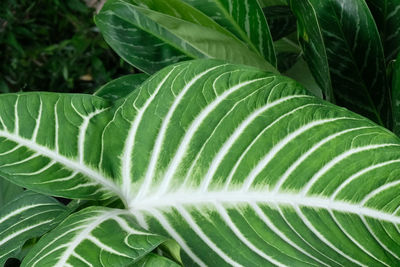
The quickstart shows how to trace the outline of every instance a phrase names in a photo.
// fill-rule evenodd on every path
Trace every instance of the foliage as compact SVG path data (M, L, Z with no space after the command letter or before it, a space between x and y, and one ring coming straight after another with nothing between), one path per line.
M22 266L270 266L395 266L400 264L400 167L399 110L400 84L399 23L400 1L346 0L298 0L294 1L218 0L109 0L95 20L106 41L126 62L146 73L127 75L105 84L94 95L41 92L0 94L0 175L9 181L30 190L0 208L0 247L0 264L10 257L22 259ZM51 196L75 199L67 206L57 203Z
M0 8L0 92L37 91L80 92L92 92L93 89L122 74L127 74L133 70L127 64L122 62L113 52L108 49L92 20L93 10L88 8L81 0L70 0L66 1L52 0L31 1L1 0Z

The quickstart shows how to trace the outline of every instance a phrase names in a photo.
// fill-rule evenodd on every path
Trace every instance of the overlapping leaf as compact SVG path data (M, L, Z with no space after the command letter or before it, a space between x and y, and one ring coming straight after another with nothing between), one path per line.
M219 24L226 28L242 40L255 52L263 57L275 67L277 63L271 34L262 10L257 0L212 0L208 1L188 0L184 0L213 19Z
M380 32L381 38L384 45L385 55L387 62L396 58L396 56L400 51L400 0L367 0L368 5L372 12Z
M102 188L105 193L119 196L139 225L150 232L172 237L182 246L184 264L204 266L263 266L274 265L283 266L338 265L397 266L400 262L400 200L398 193L400 186L400 140L394 134L362 117L309 95L306 90L290 79L242 66L221 63L217 61L192 61L168 67L150 78L128 96L116 102L108 109L90 116L96 110L104 109L103 103L99 98L88 96L63 96L52 94L21 94L18 101L8 95L0 95L0 116L7 127L2 127L0 149L4 151L18 145L25 149L18 154L25 159L15 164L0 158L0 169L7 179L14 179L27 186L50 191L46 184L40 184L44 178L22 178L16 173L41 170L32 154L39 153L41 162L55 155L63 170L73 172L73 168L78 167L82 178L78 189L65 191L73 197L101 196L82 189ZM34 116L40 108L38 97L42 102L43 110L38 133L44 126L48 132L55 120L54 109L44 109L59 100L67 109L55 111L71 114L71 119L79 112L74 125L75 149L68 153L60 149L58 154L48 153L67 140L49 135L45 144L37 134L37 140L31 137L36 128L20 119L25 105ZM75 177L67 176L63 180L68 188ZM59 125L59 134L72 127ZM54 192L59 193L61 188L55 183Z
M24 259L21 266L27 266L31 267L38 266L127 266L141 259L168 239L158 235L149 233L138 226L133 222L130 214L125 210L112 209L99 207L92 207L80 211L70 216L52 231L43 237Z
M121 98L126 96L142 84L142 83L150 76L144 73L137 74L133 74L124 76L114 80L104 85L97 90L94 94L95 95L111 101L114 101Z
M174 1L178 6L167 5L164 0L164 5L150 5L151 1L143 6L134 5L121 0L107 1L100 14L96 16L95 20L105 39L118 54L129 63L148 73L152 73L175 62L191 59L204 58L215 58L234 63L246 64L270 71L277 72L273 66L275 62L270 63L254 51L250 50L248 46L205 15L192 7L179 1ZM149 7L157 7L166 14L149 8ZM177 12L176 17L168 14L172 12ZM273 49L272 42L268 49ZM167 9L165 5L173 10ZM135 1L140 3L145 1Z
M290 1L292 9L298 19L299 35L304 51L305 57L316 80L328 97L329 95L329 81L332 81L333 93L336 103L364 115L390 129L391 123L390 95L386 83L384 54L379 34L373 18L367 6L364 1L329 0L325 1L309 0ZM329 66L329 76L327 70Z
M67 216L67 208L53 198L45 196L29 191L25 191L8 204L1 208L0 213L0 266L3 266L7 259L13 257L17 256L25 242L29 239L39 237L56 226L63 219Z

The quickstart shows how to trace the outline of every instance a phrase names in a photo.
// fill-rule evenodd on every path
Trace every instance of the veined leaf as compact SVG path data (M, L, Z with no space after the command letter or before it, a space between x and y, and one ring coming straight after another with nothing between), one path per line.
M328 65L332 84L334 97L337 104L346 107L363 115L386 127L391 128L390 94L386 84L384 55L379 33L369 9L364 1L328 0L324 1L314 0L291 1L291 7L298 20L299 36L304 50L305 58L317 82L327 95L329 84L323 85L330 80L327 71ZM326 64L325 56L330 63Z
M323 98L331 102L334 102L334 96L333 92L328 59L320 25L315 13L310 7L308 2L302 1L292 1L290 6L297 18L298 40L299 41L303 51L303 56L306 61L309 68L317 83L321 89Z
M0 178L0 209L9 202L21 193L23 192L23 188L12 183L8 181L1 177Z
M387 63L391 60L395 59L397 54L400 52L400 0L368 0L366 1L369 6L377 24L384 46L386 61Z
M243 40L252 50L262 56L275 67L277 63L272 38L268 25L261 8L257 0L212 0L208 1L190 0L182 0L190 4L210 17L233 33L239 38Z
M91 207L80 211L70 216L52 231L39 240L39 241L23 260L22 266L34 267L35 266L127 266L139 260L168 239L158 235L149 233L138 226L133 222L132 217L126 210L112 209L100 207Z
M275 41L280 39L296 31L296 18L287 5L280 5L278 6L269 6L264 8L263 11L267 20L273 40ZM279 64L279 59L278 62Z
M145 7L141 7L119 0L113 0L106 3L101 11L95 18L96 23L108 43L121 57L131 64L148 73L152 73L175 62L191 59L204 58L215 58L234 63L246 64L273 72L278 72L270 63L256 53L252 51L242 42L235 38L230 34L224 34L213 27L207 27L152 10Z
M133 74L124 76L114 80L106 84L98 89L94 94L95 95L109 100L114 101L121 98L126 96L142 84L142 83L150 76L144 73L137 74Z
M143 267L155 267L153 266L160 267L176 267L181 266L176 263L166 258L153 253L150 253L144 257L139 261L134 264L134 266Z
M97 176L81 175L80 188L91 188L96 184L106 192L120 196L139 225L151 232L172 237L182 246L184 265L215 266L258 266L275 265L282 266L339 265L395 266L400 263L400 199L398 192L400 185L400 140L394 134L365 118L309 95L306 90L293 80L245 66L233 65L210 60L201 60L176 64L161 71L144 82L139 88L104 112L75 121L80 134L68 135L77 139L97 133L100 137L80 139L77 150L86 153L70 153L70 158L82 156L81 161L64 160L68 156L60 152L65 171L76 167L88 174L107 174L101 179ZM7 95L0 95L0 107L4 107L0 113L8 128L0 131L3 140L0 144L2 151L10 148L9 139L12 144L20 140L27 151L43 148L38 152L48 153L40 159L51 157L54 144L50 135L48 143L35 145L31 138L34 127L14 114L23 114L20 106L29 106L31 114L37 114L40 106L35 99L40 96L44 107L55 103L53 97L63 99L65 103L69 98L54 94L20 94L19 101L33 101L24 105ZM37 177L21 179L17 174L22 167L33 166L34 157L20 153L23 162L4 167L5 159L0 157L0 170L7 169L7 179L17 179L21 183L51 191L45 184L33 184ZM87 110L85 114L91 114L102 103L97 97L81 95L82 100ZM53 109L43 109L40 124L45 126L54 121ZM87 192L77 189L69 194L76 197L87 196ZM71 177L66 177L63 181L69 189ZM59 133L68 128L59 123ZM24 133L24 138L15 138L16 133ZM57 185L54 191L59 194L61 186Z
M392 87L392 95L393 115L393 132L397 134L398 135L400 135L400 53L399 53L395 62L393 70Z
M53 198L30 191L25 191L12 201L0 209L0 266L3 266L7 259L12 257L16 257L26 241L32 238L39 237L56 226L67 214L67 208Z

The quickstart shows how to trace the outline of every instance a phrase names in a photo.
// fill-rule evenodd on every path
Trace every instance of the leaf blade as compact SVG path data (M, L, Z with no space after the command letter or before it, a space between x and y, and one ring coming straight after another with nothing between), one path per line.
M0 212L0 265L2 265L6 262L8 258L16 257L19 252L26 241L32 238L39 237L56 226L67 214L68 212L67 208L52 198L35 193L31 191L26 191L3 207Z
M69 217L50 233L43 237L35 247L31 250L22 263L22 266L32 266L44 264L64 266L66 265L79 266L90 265L97 266L103 264L110 265L127 265L139 260L167 239L163 237L149 233L137 226L126 211L99 207L91 207L80 211Z
M215 30L215 27L208 27L165 14L146 8L130 4L124 1L111 1L103 7L102 11L96 16L95 21L97 25L102 32L105 39L116 52L129 63L148 73L152 73L164 67L176 62L190 59L207 58L216 58L230 62L255 66L268 71L277 72L273 65L249 49L246 45L230 34L225 34L219 30ZM139 49L144 47L147 47L143 52ZM118 26L110 26L114 24Z
M386 127L391 129L391 112L387 107L391 105L386 83L384 55L379 33L369 9L364 1L350 1L332 0L323 2L310 0L292 1L294 11L301 22L305 19L299 14L304 13L319 23L307 23L307 27L302 28L301 40L306 52L309 52L310 56L305 56L318 83L324 79L329 82L329 77L324 69L328 66L335 98L337 104L348 108L365 116ZM317 25L321 26L320 34L308 34ZM318 54L323 58L325 53L328 60L328 65L322 62L318 63ZM321 37L325 46L325 52L321 44ZM319 67L314 67L309 64L315 64ZM299 12L295 11L297 7Z

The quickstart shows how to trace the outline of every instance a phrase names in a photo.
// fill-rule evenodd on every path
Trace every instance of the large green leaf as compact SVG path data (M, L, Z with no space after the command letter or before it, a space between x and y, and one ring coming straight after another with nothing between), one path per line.
M387 63L391 60L396 58L396 56L400 51L400 0L366 0L376 21L377 25L379 29L382 41L383 41L386 59Z
M179 243L184 251L182 257L184 265L217 266L261 266L276 265L281 266L340 265L395 266L400 264L400 234L398 229L400 222L400 140L394 134L365 118L309 95L305 89L291 79L243 66L227 64L211 60L199 60L170 66L150 78L128 96L107 108L99 98L84 95L62 96L55 94L36 93L13 95L0 95L0 116L7 127L2 126L0 148L2 152L20 145L19 158L0 156L0 170L7 179L12 179L26 186L72 197L101 197L100 192L120 197L138 224L148 231L171 237ZM23 114L27 108L36 119L42 106L39 128L35 128L35 119L29 121ZM43 170L50 160L55 162L52 178ZM21 176L20 172L41 172L42 176ZM57 121L59 137L53 133ZM73 124L61 120L66 115ZM46 139L41 138L46 129ZM64 175L55 176L62 170ZM67 190L61 191L63 183Z
M13 257L17 256L25 242L32 238L39 237L56 226L63 219L68 215L68 211L66 207L52 198L30 191L26 191L22 193L12 201L0 209L0 266L3 266L7 259Z
M203 12L210 17L233 33L242 40L255 52L264 58L274 66L277 64L270 31L262 10L257 0L212 0L208 1L198 0L183 0Z
M196 24L183 18L168 15L148 8L148 6L143 7L131 4L121 0L107 1L100 13L95 18L96 23L108 43L121 57L131 64L148 73L152 73L175 62L189 59L206 58L215 58L234 63L246 64L277 73L275 68L261 56L248 48L245 44L211 20L204 21L204 17L200 17L200 22ZM196 18L200 13L187 5L186 9L177 9L176 12L188 12L187 16L191 14Z
M135 262L141 259L168 239L158 235L149 233L134 223L130 214L126 210L112 209L100 207L91 207L80 211L70 216L51 232L44 236L23 260L22 266L34 267L35 266L126 266Z
M325 93L329 97L329 84L327 84L330 80L327 69L329 66L329 73L331 78L334 96L336 103L366 116L378 123L391 129L390 94L386 84L384 54L379 34L373 18L367 6L364 1L330 0L323 1L315 0L293 0L290 5L298 20L299 36L304 50L305 58L316 80Z

